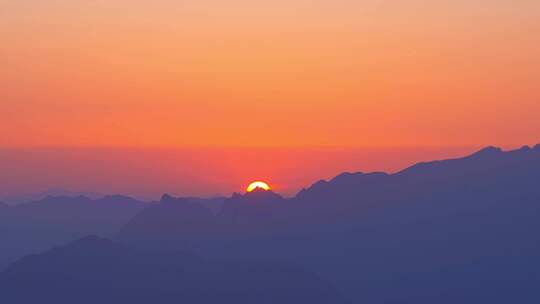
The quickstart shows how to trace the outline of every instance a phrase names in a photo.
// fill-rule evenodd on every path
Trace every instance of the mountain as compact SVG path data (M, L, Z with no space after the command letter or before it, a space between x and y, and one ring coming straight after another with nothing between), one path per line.
M164 196L160 202L146 204L120 195L101 199L49 197L41 201L10 207L0 212L1 264L16 257L90 234L114 237L114 241L85 239L12 264L1 276L0 286L18 291L25 285L44 293L55 290L50 297L62 294L54 286L64 286L78 294L113 295L122 302L153 301L155 289L149 279L163 286L161 299L177 299L179 285L183 299L192 304L192 290L199 290L198 301L221 302L216 297L234 302L271 302L285 303L293 296L286 291L306 291L297 302L315 303L316 299L329 299L311 289L331 290L314 277L322 277L353 303L475 304L540 303L540 235L540 145L509 151L490 146L467 157L420 163L393 174L381 173L343 173L328 181L319 181L291 198L284 198L275 192L258 190L250 193L234 195L218 203L222 207L214 212L195 199ZM112 279L91 290L80 287L103 280L104 270ZM259 290L264 295L286 293L278 300L250 292ZM45 284L42 292L32 276L46 283L50 277L51 285ZM312 282L300 288L293 282ZM298 272L282 265L296 265ZM96 302L103 299L88 297ZM68 252L67 257L57 252Z
M326 282L315 275L300 268L274 264L254 263L245 261L231 262L222 262L207 261L185 253L168 254L138 251L106 239L89 236L39 254L28 256L10 265L4 272L0 273L0 289L3 300L15 303L32 303L46 301L50 303L147 303L152 302L165 303L191 303L195 304L228 303L246 304L257 303L295 303L334 304L345 303L342 297Z
M119 227L116 226L124 224L147 204L126 196L114 195L94 200L84 196L72 197L56 197L50 196L46 197L41 200L12 206L6 215L8 221L23 221L21 224L46 225L52 222L60 226L64 225L68 226L73 225L81 228L86 227L89 229L102 229L102 231L113 231Z
M177 238L177 235L184 235L188 237L192 235L197 239L202 238L211 230L212 221L214 217L214 213L198 201L194 202L192 199L184 198L176 198L165 194L161 199L159 203L152 203L139 212L122 228L118 234L118 238L127 241L140 241L138 242L150 241L154 243ZM183 240L186 242L188 238Z
M242 194L234 193L232 197L225 200L219 216L224 217L233 218L237 220L255 218L271 218L277 216L278 214L285 205L285 199L279 195L270 190L265 190L261 188L255 188L257 189L243 195Z
M152 246L157 243L165 243L169 246L179 249L192 248L198 248L210 245L214 248L219 248L220 244L226 243L233 240L243 239L255 236L259 236L266 232L274 233L279 227L285 229L282 209L286 207L288 201L274 192L258 189L244 195L236 193L223 201L221 209L216 215L199 203L186 198L175 198L165 194L159 203L147 207L130 220L119 232L117 239L135 246Z
M112 236L147 204L128 197L116 195L117 196L107 196L94 200L83 196L75 197L46 197L41 200L12 206L5 210L0 212L0 236L3 247L0 253L0 268L10 261L21 256L37 251L90 234L95 234L105 236Z
M60 188L52 188L43 192L24 194L6 197L2 197L1 199L8 202L12 204L18 204L25 203L31 201L38 201L43 199L47 197L71 197L71 198L83 196L92 199L98 199L104 196L103 194L95 192L85 191L72 191Z
M328 182L322 181L300 192L295 199L300 203L311 206L310 210L315 211L319 208L325 213L330 201L333 212L341 212L345 214L355 214L360 211L373 208L385 208L398 203L411 203L416 204L437 198L438 202L437 207L441 207L441 200L450 201L465 199L473 199L477 201L491 201L504 198L522 200L525 196L533 198L538 197L540 190L533 186L540 175L539 167L540 161L540 149L537 145L535 148L524 147L517 150L505 152L498 148L489 147L471 155L463 158L421 163L415 165L395 174L374 173L366 174L362 173L348 174L343 174Z
M344 173L328 181L320 181L298 193L295 198L285 199L270 192L237 194L225 201L221 212L199 224L197 230L179 230L167 241L178 250L189 244L189 249L209 258L225 257L236 259L276 259L305 267L327 278L355 303L505 303L517 301L521 303L537 303L540 299L535 286L540 283L540 236L536 233L540 228L540 145L509 151L489 147L463 158L420 163L394 174L378 173ZM160 236L149 233L144 236L150 240ZM137 233L132 233L132 239L137 239Z
M160 203L165 203L169 202L171 203L176 201L179 202L186 201L190 203L195 204L202 206L215 213L219 212L222 207L223 203L225 199L224 197L202 198L194 197L174 197L166 194L161 197Z
M540 238L533 231L540 229L540 189L537 185L540 180L540 145L506 152L492 146L464 158L420 163L395 174L345 174L328 182L318 183L300 193L295 200L300 210L309 210L315 223L323 223L333 216L335 220L319 239L325 256L341 256L346 265L339 266L329 258L313 257L312 266L324 270L328 276L338 280L337 284L358 301L404 303L412 302L421 303L504 303L518 299L523 303L533 303L540 299L532 286L540 281ZM351 282L353 278L364 282L362 291L358 291L358 285ZM340 251L346 250L348 254L343 256ZM318 224L313 231L322 229Z

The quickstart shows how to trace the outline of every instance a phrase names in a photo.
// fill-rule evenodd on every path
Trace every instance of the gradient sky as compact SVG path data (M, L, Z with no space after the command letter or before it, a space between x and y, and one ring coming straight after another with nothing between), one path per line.
M454 0L450 1L330 0L225 1L219 0L93 0L3 0L0 6L0 75L2 112L0 146L175 146L330 146L519 144L537 141L540 137L540 3L535 0Z
M333 148L508 145L535 144L540 140L540 1L536 0L357 0L276 0L272 1L224 0L2 0L0 6L0 147L5 149L24 148L81 147L194 149L199 148ZM379 162L381 168L389 167Z
M328 179L346 171L381 171L394 172L419 161L463 156L474 151L473 147L433 147L429 148L377 148L345 149L285 148L161 149L89 148L69 149L65 148L49 149L0 149L0 200L7 201L30 194L42 193L55 188L62 188L73 191L82 191L99 192L103 194L125 194L147 199L157 199L164 193L180 196L214 196L229 195L233 192L242 192L252 181L261 179L267 181L274 190L282 194L289 196L321 179Z

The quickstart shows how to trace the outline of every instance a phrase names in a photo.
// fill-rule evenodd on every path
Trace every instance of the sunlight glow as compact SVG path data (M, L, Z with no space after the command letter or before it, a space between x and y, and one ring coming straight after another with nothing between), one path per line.
M246 190L247 192L251 192L259 188L267 191L271 189L270 188L267 183L260 181L255 181L248 186Z

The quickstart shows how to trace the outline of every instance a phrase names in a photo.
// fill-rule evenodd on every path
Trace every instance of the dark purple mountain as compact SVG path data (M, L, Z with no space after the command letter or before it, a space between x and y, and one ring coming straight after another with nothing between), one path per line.
M165 194L158 203L152 203L138 213L122 228L118 234L118 238L127 241L134 241L154 243L177 239L178 235L182 235L186 236L184 242L190 239L190 236L199 239L212 233L214 214L211 210L203 205L199 201L195 202L191 199L185 198L176 198Z
M108 196L95 200L83 196L75 197L54 197L50 196L41 200L12 206L0 212L0 230L1 242L6 245L0 251L0 268L8 261L30 253L40 251L55 245L75 239L90 234L95 234L105 236L112 236L147 204L124 196Z
M255 263L246 261L230 262L217 262L207 261L188 254L167 254L152 252L137 251L106 239L90 236L47 251L40 254L28 256L10 265L4 272L0 273L0 288L3 300L12 303L32 303L41 302L62 304L73 303L181 303L202 304L225 303L245 304L260 303L291 303L336 304L345 303L342 297L326 282L310 272L294 267L278 264Z
M239 265L251 265L251 261L269 261L274 265L295 265L314 272L328 280L353 303L459 303L468 304L539 303L540 297L537 287L540 282L540 164L540 145L506 152L492 146L463 158L420 163L395 174L377 173L344 173L328 181L321 181L301 191L293 198L284 198L270 191L236 194L222 202L219 212L213 212L195 200L164 196L160 202L146 205L125 197L107 197L102 200L54 198L0 210L0 236L5 247L0 254L11 257L32 251L37 252L52 242L61 243L88 233L106 235L118 233L116 238L137 254L117 244L104 246L102 241L72 252L89 252L88 256L68 262L63 255L52 254L53 260L44 259L42 265L57 265L64 281L50 280L56 285L87 294L103 295L102 289L82 290L68 271L94 273L84 280L99 282L105 274L121 273L117 280L124 279L124 270L133 279L126 288L137 291L150 282L145 279L151 278L164 286L190 286L200 291L197 299L227 303L211 297L218 286L208 277L216 277L221 284L238 281L257 290L268 290L248 283L266 282L264 286L287 291L283 283L297 291L299 287L284 279L282 272L260 280L278 266L258 268L256 274L245 274ZM5 280L16 285L0 283L18 290L32 277L48 281L38 273L56 273L52 269L25 263L12 265L6 273L18 274ZM179 252L191 252L206 259L235 261L233 270L215 262L210 271L198 276L205 263L186 254L176 260L189 262L182 264L171 262L170 255ZM226 295L237 294L240 298L228 298L219 292L220 299L261 303L261 295L227 285ZM155 298L142 294L126 299L123 292L116 297L131 303L143 299L152 302ZM190 281L183 280L178 273L188 273L189 265L199 265L190 274ZM99 288L115 288L117 281L105 281ZM81 265L109 265L96 267L95 273ZM300 298L299 303L315 303L312 298ZM103 256L110 260L105 263L93 259ZM292 281L301 281L300 277L290 274ZM311 291L307 293L325 299L323 295ZM285 293L282 303L291 300ZM144 252L145 258L140 261L139 252ZM166 294L177 295L166 287ZM182 271L168 272L171 267ZM125 265L117 269L111 264ZM148 259L149 250L155 258ZM93 251L103 246L109 249ZM160 268L163 261L169 266Z
M286 205L286 200L278 194L277 194L272 191L268 191L258 188L250 192L243 195L242 194L234 193L231 198L226 199L220 212L218 217L228 218L238 220L246 219L269 218L277 216Z
M100 193L87 191L72 191L60 188L52 188L43 192L22 194L0 198L4 201L14 205L19 204L26 203L32 201L38 201L43 199L47 197L78 197L83 196L92 199L98 199L106 195Z
M222 211L207 224L209 230L200 235L192 230L178 230L168 242L180 249L188 242L190 249L209 257L226 257L240 259L277 259L304 266L331 280L348 297L355 303L506 303L516 301L523 303L538 303L540 296L535 286L540 283L540 203L540 145L506 152L492 146L464 158L420 163L395 174L375 173L344 173L329 181L321 181L302 191L295 198L283 199L270 192L233 196L225 202ZM135 239L138 235L125 231Z
M208 198L186 197L174 197L170 195L166 194L162 196L160 202L162 204L179 202L180 203L187 202L193 205L198 205L204 207L204 208L212 211L212 213L217 213L222 207L223 203L226 198L222 197Z

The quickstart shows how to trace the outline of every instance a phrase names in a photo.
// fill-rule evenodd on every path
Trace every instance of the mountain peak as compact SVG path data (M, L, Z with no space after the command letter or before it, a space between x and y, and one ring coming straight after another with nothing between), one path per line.
M334 177L331 181L332 182L338 182L347 180L353 177L356 177L362 176L366 175L362 172L357 172L353 173L349 172L344 172Z
M253 199L257 200L262 199L276 199L280 200L284 198L280 195L276 193L271 190L266 190L262 188L257 188L252 191L246 193L242 196L241 194L240 196L249 199Z
M488 146L475 153L478 154L485 154L494 153L498 153L502 152L502 149L498 147L494 146Z
M256 190L244 194L234 193L230 198L225 200L223 207L220 213L221 216L242 216L247 217L255 215L260 216L266 216L272 213L275 208L279 208L285 200L282 196L270 190Z
M364 180L375 179L383 177L388 175L387 173L381 172L373 172L369 173L357 172L354 173L346 172L341 174L340 174L333 178L330 182L333 183L348 183L352 181L353 182L361 179Z
M490 156L499 154L503 152L501 148L493 146L488 146L469 156L471 157Z

